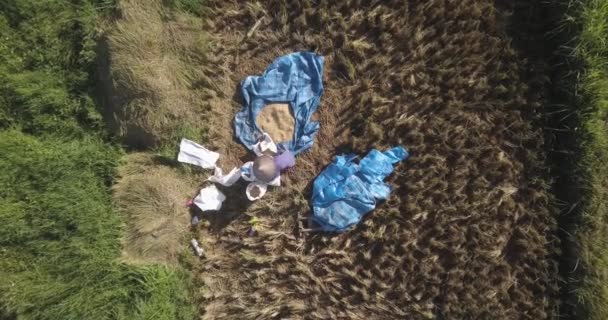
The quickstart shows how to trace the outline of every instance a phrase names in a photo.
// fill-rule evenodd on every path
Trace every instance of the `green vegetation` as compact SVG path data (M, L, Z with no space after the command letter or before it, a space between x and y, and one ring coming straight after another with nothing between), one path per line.
M136 268L115 262L120 253L121 219L112 209L105 181L109 180L118 151L93 138L67 142L55 139L39 139L14 131L0 132L0 149L4 151L0 161L0 222L3 227L0 236L0 285L2 302L8 310L25 318L38 319L105 319L109 318L174 319L192 319L192 308L188 306L180 275L163 267Z
M581 161L581 169L585 177L584 181L587 194L584 200L583 217L583 225L577 234L581 249L581 260L585 273L582 285L577 294L589 315L589 319L608 319L608 203L608 136L607 126L608 116L608 0L588 0L577 3L576 12L572 15L575 21L581 25L581 33L574 51L575 56L584 63L584 73L580 75L577 89L583 100L581 135L583 154Z
M203 6L202 5L204 1L202 0L165 0L165 4L169 7L177 10L186 12L197 15L201 15Z
M226 123L213 118L234 105L231 91L245 75L260 71L276 53L310 47L327 56L328 89L321 114L327 142L339 128L352 127L355 140L327 145L299 161L305 169L297 186L276 191L274 210L303 212L309 209L302 197L292 200L330 159L336 145L405 144L421 156L408 160L408 175L395 175L396 194L342 244L311 243L311 248L331 248L336 255L329 260L319 254L314 260L289 252L301 243L261 234L242 247L239 255L212 256L204 263L227 265L200 275L214 299L203 299L208 317L230 314L255 318L286 312L297 315L327 312L327 318L361 313L425 316L513 318L524 313L542 319L555 309L553 261L546 261L553 249L544 231L551 229L552 213L535 203L547 203L544 186L527 186L514 198L524 167L536 170L537 158L513 161L497 143L473 149L480 137L540 152L540 136L512 105L541 105L525 95L528 80L517 77L524 68L505 39L478 30L480 26L501 26L492 4L450 5L438 0L420 6L386 2L371 10L362 1L313 9L310 2L273 1L245 6L229 2L212 1L217 17L206 24L201 0L16 0L0 2L0 318L39 319L193 319L198 308L183 265L189 261L180 245L188 235L182 223L189 218L183 207L184 194L195 188L199 177L165 165L157 158L171 157L181 136L200 141L215 134L223 144L235 143L233 136L209 132L210 126ZM608 319L608 186L608 0L573 1L566 24L581 28L570 53L584 65L575 85L581 122L577 136L583 151L575 174L583 180L582 223L575 236L580 247L580 265L585 275L576 294L591 319ZM268 204L256 204L248 212L264 212L255 223L277 231L290 225L293 215L273 214ZM120 12L107 36L108 65L96 66L101 17ZM110 135L93 94L94 85L105 92L109 110L117 116L116 137ZM210 39L201 31L208 26L222 32L217 37L222 57L208 55ZM473 79L453 77L467 68L485 67L481 81L471 89ZM400 272L353 273L364 261ZM125 156L116 139L153 152ZM510 124L494 137L495 128L479 120L478 113L487 111L495 125ZM395 74L392 86L370 86L379 74ZM301 304L303 291L308 299L339 302L321 306ZM338 122L337 110L354 110L338 128L328 124ZM453 42L487 50L468 52L444 45ZM426 65L431 50L435 69L411 73L419 65ZM321 284L328 276L345 280L326 290ZM441 113L428 119L407 112L411 109ZM434 215L439 205L449 209L457 204L460 211ZM508 107L480 111L487 100ZM450 30L426 25L428 20L456 26ZM385 234L395 244L376 249ZM106 67L105 81L95 81L93 75ZM470 150L466 158L456 158L451 150ZM239 237L249 224L228 231ZM411 300L403 310L397 310L403 296ZM443 279L444 270L456 270L448 282ZM473 33L461 22L469 15ZM503 181L500 195L491 181ZM467 252L463 251L462 234L467 234ZM407 190L408 203L397 197ZM433 224L420 224L430 214ZM340 96L354 97L337 104ZM254 21L263 21L253 33ZM405 61L402 52L413 52ZM239 303L233 304L237 287ZM404 62L397 69L392 61ZM453 260L443 258L455 252Z
M76 136L84 134L86 128L97 131L101 130L102 120L88 92L90 86L89 73L95 58L95 20L98 13L94 6L108 5L105 0L98 3L91 1L74 1L68 5L63 1L56 0L52 1L21 0L0 3L0 37L0 84L0 124L3 129L12 126L21 127L23 131L36 134L50 133Z
M99 15L114 5L110 0L89 0L61 1L18 0L0 3L0 151L0 268L0 315L13 315L22 319L193 319L195 312L190 297L186 276L181 270L158 265L134 266L121 263L121 237L124 221L112 205L110 191L121 150L109 142L102 118L92 97L92 74L96 45L96 25Z

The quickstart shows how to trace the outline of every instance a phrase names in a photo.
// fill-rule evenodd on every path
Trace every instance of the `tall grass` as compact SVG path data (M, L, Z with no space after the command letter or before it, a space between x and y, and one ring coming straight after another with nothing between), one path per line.
M146 153L131 153L123 159L122 163L117 170L118 179L113 188L113 197L119 210L126 218L123 249L123 259L129 263L156 263L170 265L177 265L187 243L188 228L184 227L190 223L190 217L189 210L185 208L184 204L203 179L195 174L182 174L176 169L158 163L158 158Z
M581 27L581 34L576 40L575 56L584 63L584 72L580 75L577 89L583 100L581 136L583 152L581 163L581 170L585 176L586 195L582 212L583 224L576 234L580 247L581 265L584 269L584 278L581 286L577 291L577 296L588 314L588 318L593 320L608 319L608 206L606 202L608 198L608 32L608 0L588 0L575 2L573 18Z
M74 141L64 141L57 139L38 139L16 131L5 131L0 133L0 197L0 222L2 229L0 236L0 298L3 307L25 319L105 319L109 318L176 319L192 318L193 310L189 305L183 289L183 276L178 272L157 266L137 268L120 264L116 261L120 252L121 219L112 209L106 183L111 177L111 170L115 164L118 151L93 138Z
M201 15L203 10L203 6L204 0L164 0L165 4L170 7L174 9L186 12L197 15Z
M195 311L191 305L185 275L182 271L161 266L132 266L119 263L123 220L112 205L109 189L121 150L108 142L101 115L91 95L93 83L91 74L94 66L97 36L96 24L101 8L113 7L112 0L85 0L63 1L14 0L0 2L0 275L0 317L8 315L21 319L193 319Z
M90 87L89 72L95 57L95 21L99 11L95 8L110 4L107 0L85 0L68 2L57 0L44 1L28 0L4 1L0 4L0 81L0 128L16 126L27 132L36 134L51 133L73 136L82 135L87 128L99 132L102 128L102 119L93 101L88 93Z
M162 152L175 146L184 134L198 141L204 138L206 131L206 106L213 97L197 89L200 82L210 81L206 64L209 62L207 55L208 46L202 18L189 13L202 10L201 1L172 0L122 0L119 4L120 17L108 28L107 37L109 49L106 70L108 77L101 82L111 97L107 102L106 108L113 113L115 131L129 147L141 149L158 149Z

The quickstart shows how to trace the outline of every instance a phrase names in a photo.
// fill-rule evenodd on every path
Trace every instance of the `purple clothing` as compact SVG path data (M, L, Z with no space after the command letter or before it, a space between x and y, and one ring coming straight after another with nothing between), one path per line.
M292 167L295 166L295 158L292 152L288 151L286 151L281 154L274 157L274 163L279 171L282 171Z

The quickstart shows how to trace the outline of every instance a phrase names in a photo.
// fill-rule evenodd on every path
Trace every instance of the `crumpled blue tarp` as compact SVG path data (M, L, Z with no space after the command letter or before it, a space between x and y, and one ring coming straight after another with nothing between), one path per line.
M383 181L393 170L393 164L405 159L410 155L403 147L399 146L383 152L373 149L357 164L355 161L356 155L338 156L315 180L313 186L312 204L313 208L313 219L324 231L342 231L359 222L365 214L373 210L377 199L386 199L391 191L390 186Z
M271 103L288 103L295 118L294 138L290 141L279 141L283 148L289 150L295 155L311 147L316 133L319 129L319 123L311 120L312 114L317 110L323 90L322 77L324 57L310 52L297 52L277 58L266 70L262 76L250 76L241 82L241 92L245 104L235 117L235 133L242 143L251 150L261 135L261 131L255 120L263 107Z

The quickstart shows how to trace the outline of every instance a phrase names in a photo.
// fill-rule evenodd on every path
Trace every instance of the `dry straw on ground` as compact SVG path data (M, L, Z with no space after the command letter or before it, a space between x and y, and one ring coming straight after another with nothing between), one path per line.
M194 90L202 84L209 83L209 79L204 76L206 43L201 19L186 13L174 11L164 7L161 0L125 0L119 2L119 14L107 33L107 55L100 65L101 81L105 88L105 94L111 98L105 100L109 123L129 146L139 148L153 147L174 137L176 132L185 132L200 131L204 127L205 101L206 97L205 90Z
M216 82L236 93L239 81L249 74L259 74L276 56L299 50L312 50L326 56L324 80L326 89L318 114L322 128L311 151L299 157L296 169L285 177L282 187L271 190L265 198L240 211L258 217L262 226L258 237L243 238L248 218L242 215L221 231L201 229L203 244L210 254L200 272L205 298L200 304L204 319L315 318L334 319L545 319L557 317L556 225L545 183L541 130L536 125L542 100L526 83L542 83L513 48L505 31L506 16L489 1L427 1L416 3L401 1L270 1L242 5L236 1L211 1L213 27L214 55L221 58L213 75ZM383 148L400 144L407 147L413 156L398 167L390 180L395 189L390 199L382 204L355 229L340 235L317 234L306 240L294 238L295 213L309 213L310 183L336 153ZM238 163L247 154L239 144L233 144L231 120L241 102L236 94L218 98L211 112L218 115L212 134L216 147L229 156L225 163Z
M152 155L143 153L134 153L125 157L124 163L118 170L119 179L113 189L114 199L125 218L126 224L125 229L123 260L132 263L160 263L170 265L177 263L177 258L186 246L187 241L186 237L190 220L189 210L184 206L196 187L196 182L192 179L188 179L171 168L157 163Z
M126 69L116 69L116 81L145 85L132 87L135 112L129 114L133 122L157 136L166 133L153 119L168 119L168 124L181 121L177 111L200 95L209 127L207 146L223 155L219 162L226 170L252 157L234 138L232 120L241 104L237 85L246 75L259 74L277 56L299 50L311 50L326 56L324 78L325 92L317 115L322 127L311 150L297 158L297 167L283 178L281 188L272 188L262 200L251 204L237 197L238 185L218 216L226 218L225 224L200 229L200 242L207 255L198 272L203 287L200 308L203 319L339 319L556 319L557 313L556 222L547 189L543 155L543 136L537 122L542 100L538 93L542 80L513 48L504 27L508 17L489 0L442 1L297 1L271 0L244 4L236 0L207 1L212 61L199 68L198 86L172 92L173 84L182 83L183 73L170 74L168 70L184 70L183 61L166 55L188 51L187 47L165 46L170 22L161 23L157 2L153 2L141 17L123 18L146 33L155 33L160 42L140 43L145 36L128 39L116 31L110 50ZM399 144L406 146L413 156L398 166L389 181L394 187L393 194L355 229L340 235L316 234L304 240L294 236L296 214L308 214L311 182L338 152L367 152L371 147L382 149ZM258 237L245 237L250 215L257 217ZM185 29L180 34L185 40L199 31ZM137 105L148 98L156 110ZM177 193L157 205L177 202ZM139 29L118 25L124 33ZM142 181L139 186L155 185L155 181ZM164 212L175 212L170 204ZM162 116L147 117L159 111Z

